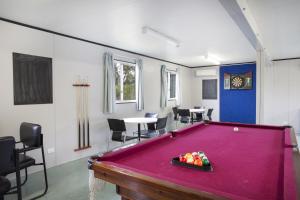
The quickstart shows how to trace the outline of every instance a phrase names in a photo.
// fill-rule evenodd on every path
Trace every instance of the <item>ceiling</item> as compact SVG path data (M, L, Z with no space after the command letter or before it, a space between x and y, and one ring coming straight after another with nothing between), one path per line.
M267 51L270 55L272 59L278 59L287 58L300 57L300 0L247 0L249 6L259 29L263 44Z
M201 57L208 53L219 59L223 63L233 63L254 61L256 57L255 51L241 31L222 6L218 0L95 0L28 0L24 1L16 0L0 0L0 17L9 19L58 32L128 50L189 66L202 66L214 64ZM249 6L254 9L253 13L265 40L266 45L272 57L280 58L294 56L300 56L299 40L300 18L293 6L284 5L286 1L293 2L300 11L299 0L249 0ZM148 26L174 38L180 41L180 47L176 47L161 39L142 33L142 27ZM294 48L289 47L296 43Z

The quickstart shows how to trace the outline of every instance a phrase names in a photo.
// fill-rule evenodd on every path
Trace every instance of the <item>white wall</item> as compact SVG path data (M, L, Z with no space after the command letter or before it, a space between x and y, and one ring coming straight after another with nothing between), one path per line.
M298 134L300 133L300 89L299 91L300 83L300 59L296 60L280 61L273 62L273 66L267 67L264 70L264 86L263 90L264 96L263 100L264 110L263 109L264 116L263 123L268 124L280 125L289 124L293 126Z
M15 25L4 22L0 22L0 66L1 70L0 77L0 89L1 93L0 108L0 136L13 135L18 141L19 135L18 131L20 123L24 121L37 123L42 125L42 130L45 137L45 149L54 147L57 152L50 154L45 153L48 167L56 165L96 153L105 150L107 134L109 134L106 118L110 117L114 117L118 118L144 115L144 112L136 112L136 104L118 104L116 107L117 113L109 115L103 114L103 53L109 51L128 57L137 58L138 56L75 40ZM23 105L15 106L13 103L13 79L12 52L14 52L49 57L53 58L53 80L54 100L54 104L34 105ZM78 75L88 77L91 85L89 93L90 113L91 142L92 148L81 152L73 152L77 144L76 118L75 101L75 89L71 86ZM145 107L145 111L152 112L157 112L161 115L170 115L172 103L170 101L170 107L164 110L160 109L160 67L163 63L169 67L180 67L171 64L152 59L142 57L144 63ZM191 98L190 79L193 71L187 68L181 67L181 71L182 97L183 95L182 105L187 107L191 106ZM136 125L128 125L128 132L136 130ZM39 159L39 151L31 155Z
M219 121L219 113L220 109L219 107L220 103L219 101L220 97L219 86L219 67L213 67L215 68L217 72L216 76L199 77L195 76L196 71L199 70L206 70L206 68L200 69L198 68L193 70L192 78L192 83L191 88L193 93L192 96L192 102L191 102L193 106L203 106L208 109L208 108L212 108L214 109L212 115L212 120L217 121ZM207 79L217 79L218 83L217 82L218 95L216 100L208 100L202 99L202 80L206 80Z
M275 61L272 66L268 66L263 69L262 77L261 81L263 82L262 85L262 118L261 123L265 124L276 125L283 125L288 124L292 125L295 129L296 133L300 134L300 89L299 91L300 83L300 59L295 60ZM215 78L219 80L219 74L214 77L196 77L193 73L192 83L191 87L193 92L191 105L202 105L206 107L211 107L215 108L214 113L213 119L218 121L219 117L219 95L217 100L202 100L202 80ZM199 70L198 68L193 71ZM219 87L218 90L219 93Z

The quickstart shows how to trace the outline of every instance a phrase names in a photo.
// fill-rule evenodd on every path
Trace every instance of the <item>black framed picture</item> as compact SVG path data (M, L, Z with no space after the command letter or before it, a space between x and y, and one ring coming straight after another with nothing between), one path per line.
M230 89L237 89L248 90L252 89L252 73L251 71L243 74L231 74L230 77Z
M52 68L52 58L23 54L17 53L13 53L13 73L14 95L14 105L39 104L49 104L53 103L53 91Z
M205 99L217 99L217 79L205 79L207 80L202 80L202 98Z
M242 74L234 74L224 73L224 89L227 90L251 90L252 88L252 71L247 72Z

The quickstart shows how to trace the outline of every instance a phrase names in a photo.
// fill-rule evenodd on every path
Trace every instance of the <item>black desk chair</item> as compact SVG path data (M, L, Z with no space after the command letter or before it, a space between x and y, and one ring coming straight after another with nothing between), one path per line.
M179 124L177 124L179 120L178 115L178 107L172 107L172 111L173 111L174 118L173 118L176 123L176 127L177 129L177 125Z
M213 110L211 107L209 110L208 108L207 116L208 120L212 121L212 114Z
M158 116L158 114L157 113L147 112L144 117L149 118L157 118ZM147 129L150 130L155 130L155 123L147 123Z
M203 121L203 113L195 113L196 118L195 116L194 119L194 121L197 122ZM194 106L194 109L199 109L202 107L200 106Z
M155 129L153 130L142 130L141 133L141 137L144 138L150 138L160 135L164 134L166 132L166 128L167 120L168 117L163 117L165 118L158 118L157 122L155 124Z
M138 137L134 136L127 136L125 123L124 120L114 119L107 119L108 121L109 127L112 135L111 138L112 141L118 141L116 142L126 143L124 142L128 141L135 139L138 139ZM110 140L109 140L107 145L107 149L109 150L109 146Z
M158 118L156 125L156 131L159 132L157 133L161 135L165 133L166 132L166 128L167 122L168 117L167 116L163 118Z
M180 117L180 122L183 123L189 123L190 121L190 113L189 109L178 109L178 113Z
M15 142L15 138L10 136L0 138L0 175L5 176L12 173L16 173L16 179L17 185L11 188L13 191L8 192L7 194L17 193L18 197L18 200L22 200L22 195L21 186L25 184L27 180L28 173L27 172L27 168L32 166L41 165L43 166L45 183L45 188L43 193L31 199L36 199L43 196L47 193L48 187L45 158L43 144L43 136L41 132L41 126L37 124L34 124L23 122L20 127L20 142ZM26 152L31 151L37 149L41 149L43 163L36 163L35 159L31 157L26 155ZM23 183L21 183L20 170L25 169L25 179ZM14 146L18 143L23 144L23 147L19 149Z
M4 200L4 195L10 190L11 186L11 184L9 180L2 176L0 176L0 200Z
M203 114L201 113L195 113L196 117L197 118L194 118L195 123L196 122L200 122L203 121Z
M172 107L172 109L174 116L174 120L177 121L178 119L178 107Z

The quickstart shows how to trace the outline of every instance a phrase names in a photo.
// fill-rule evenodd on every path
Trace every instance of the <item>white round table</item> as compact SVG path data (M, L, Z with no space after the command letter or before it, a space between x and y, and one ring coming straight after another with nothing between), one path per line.
M188 110L192 113L204 113L205 111L206 110L202 108L198 109L196 109L192 108L194 109L190 109Z
M192 108L193 109L189 109L189 110L191 114L191 122L193 125L193 119L194 121L193 117L194 119L193 114L194 113L205 113L205 109L203 108L198 109Z
M141 135L141 131L140 124L155 123L157 122L157 118L150 118L142 117L138 117L136 118L123 118L124 122L127 123L137 123L138 125L138 138L140 142Z

